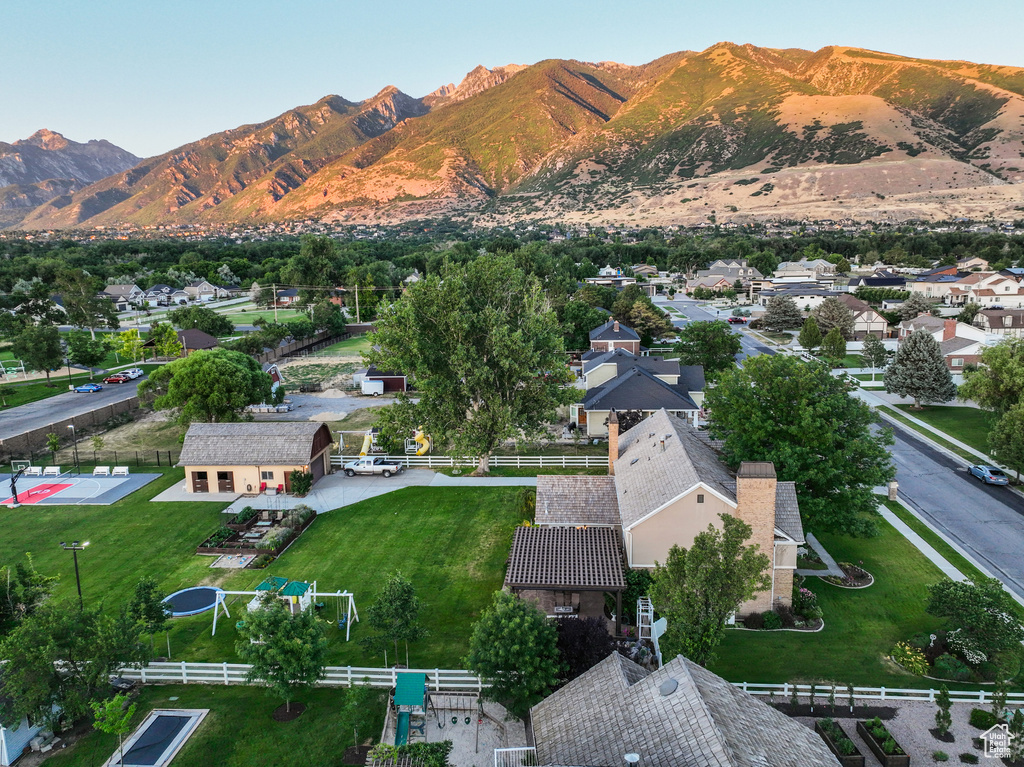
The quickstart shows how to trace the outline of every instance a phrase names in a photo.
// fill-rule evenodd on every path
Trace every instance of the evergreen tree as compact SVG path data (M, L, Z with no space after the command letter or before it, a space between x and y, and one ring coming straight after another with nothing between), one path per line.
M946 364L938 343L930 333L919 329L903 340L885 374L886 392L914 398L914 409L921 409L921 403L946 402L957 396L957 390Z
M846 341L838 327L833 327L825 336L822 342L822 353L825 357L832 362L833 366L840 366L846 355Z
M765 329L778 332L800 328L803 323L803 317L798 307L793 299L787 296L773 296L767 301L765 313L761 320L761 324Z
M940 736L944 736L947 732L952 723L950 711L952 704L947 686L943 684L936 699L936 703L938 708L935 715L936 728Z
M811 314L816 320L821 332L826 335L833 328L838 328L844 339L852 339L854 330L854 319L852 311L838 298L830 296L823 301Z
M817 321L814 316L810 316L805 321L798 337L798 342L808 353L813 354L815 349L822 343L822 335Z
M897 310L903 320L908 320L913 319L922 314L930 314L932 307L932 303L925 298L919 293L912 293Z

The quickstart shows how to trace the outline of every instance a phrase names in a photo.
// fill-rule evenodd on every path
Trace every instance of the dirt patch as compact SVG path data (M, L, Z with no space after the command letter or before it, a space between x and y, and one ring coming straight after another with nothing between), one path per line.
M284 705L279 706L272 714L273 721L282 722L288 722L297 719L306 709L305 704L293 702L290 706Z

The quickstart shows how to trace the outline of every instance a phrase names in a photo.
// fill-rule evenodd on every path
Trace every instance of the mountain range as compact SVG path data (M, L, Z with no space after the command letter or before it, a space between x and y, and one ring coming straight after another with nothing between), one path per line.
M835 45L814 52L719 43L701 52L677 52L640 66L557 60L471 71L459 85L445 85L423 98L413 98L390 86L362 103L329 96L263 123L227 130L141 162L78 189L65 189L27 214L19 226L29 229L137 224L261 222L314 217L343 222L390 223L446 215L492 225L534 219L641 225L774 218L946 218L954 216L1020 218L1024 205L1024 68L918 59Z

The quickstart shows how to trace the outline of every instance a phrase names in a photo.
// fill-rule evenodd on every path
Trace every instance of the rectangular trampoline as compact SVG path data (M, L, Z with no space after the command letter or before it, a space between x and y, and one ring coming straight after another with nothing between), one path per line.
M125 743L123 747L123 759L119 760L116 753L107 764L117 764L126 767L166 767L197 728L207 713L208 709L154 709Z

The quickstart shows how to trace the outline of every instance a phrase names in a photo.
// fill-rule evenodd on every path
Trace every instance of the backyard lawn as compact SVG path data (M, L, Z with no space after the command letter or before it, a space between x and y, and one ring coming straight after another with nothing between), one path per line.
M345 749L353 745L352 721L344 709L347 693L345 689L323 688L298 692L295 699L308 707L295 721L282 723L272 720L271 713L282 702L266 690L246 686L184 685L146 686L139 695L137 711L131 722L132 732L154 708L210 709L209 713L173 761L174 767L205 767L214 763L221 767L249 767L253 765L288 765L292 767L320 767L324 765L341 765ZM101 767L117 748L118 736L92 731L70 749L53 753L45 763L54 767ZM382 690L358 738L376 741L383 726L385 704Z
M351 337L320 350L321 354L328 354L332 353L342 355L347 355L349 354L357 356L362 353L370 350L370 344L369 337L364 334Z
M941 621L925 613L926 587L942 578L941 572L889 524L880 519L881 535L867 540L823 534L817 537L836 560L859 563L876 577L873 585L860 591L837 588L811 576L804 585L817 594L824 612L825 628L820 633L728 631L711 670L730 680L769 683L818 681L871 686L904 687L932 687L936 682L906 673L886 659L896 642L941 626ZM956 686L970 688L966 682Z
M987 437L989 431L996 419L995 413L971 407L943 406L927 406L920 410L913 410L911 405L896 405L899 409L979 451L987 454L989 451Z

